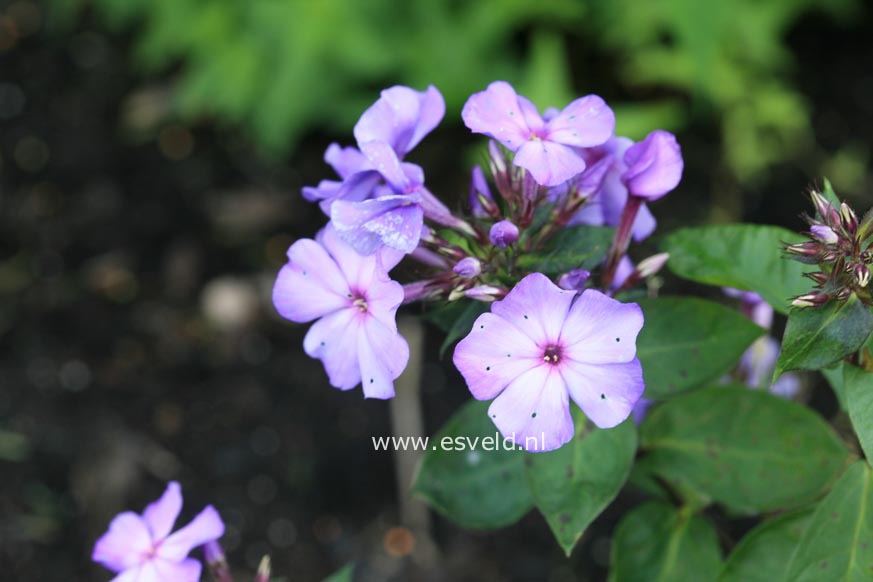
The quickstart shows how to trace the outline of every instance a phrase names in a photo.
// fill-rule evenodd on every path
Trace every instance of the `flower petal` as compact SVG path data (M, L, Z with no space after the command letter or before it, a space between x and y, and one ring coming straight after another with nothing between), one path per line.
M396 331L396 323L395 318L397 310L402 302L404 297L403 286L397 282L388 279L386 275L377 273L366 291L366 297L369 314L390 329Z
M576 292L563 290L541 273L533 273L523 278L507 295L504 299L493 303L491 309L493 313L505 319L529 337L542 348L557 342L561 335L561 331Z
M152 540L148 526L140 516L133 512L125 512L116 516L111 522L108 530L95 544L92 554L92 560L115 572L119 572L135 566L140 563L141 559L152 549Z
M404 86L395 86L382 91L380 99L364 112L354 128L354 134L359 145L374 140L387 142L401 158L405 155L439 124L445 113L445 102L439 91L432 85L425 92L419 92Z
M295 242L288 250L289 263L280 270L273 289L273 303L279 313L287 319L300 323L307 322L332 312L346 305L349 291L348 283L335 262L321 245L310 239L302 239Z
M600 428L611 428L623 422L631 413L635 405L645 391L641 363L635 358L629 362L616 364L585 364L570 361L560 369L571 397L591 421Z
M311 357L321 360L328 375L331 385L342 390L348 390L360 383L360 374L358 365L357 340L359 321L357 308L349 307L335 312L315 322L309 330L304 339L304 350Z
M503 81L497 81L490 84L486 90L472 95L467 101L462 112L462 117L466 126L474 132L490 136L512 151L516 150L527 141L530 131L519 103L518 95L510 84Z
M202 568L201 563L194 559L187 559L180 562L170 561L157 558L153 558L139 567L127 570L110 582L199 582Z
M213 506L209 505L205 508L186 526L167 537L157 550L157 556L165 560L179 562L186 558L194 548L219 538L224 534L225 526L218 513Z
M574 303L566 319L561 337L565 355L576 362L595 364L612 363L623 363L631 361L636 356L636 338L644 322L642 311L636 303L625 304L611 298L596 290L588 289Z
M361 255L348 243L340 237L332 223L329 224L317 234L316 239L328 252L337 265L348 285L350 292L365 290L369 287L374 272L377 267L377 260L375 255Z
M538 184L549 187L556 186L576 176L585 170L587 163L571 148L558 143L544 140L531 140L524 143L518 150L514 158L514 164L528 170Z
M589 95L573 101L558 115L549 121L546 128L548 140L574 147L591 147L603 144L612 136L615 128L615 117L613 112L603 99L596 95Z
M621 179L627 186L630 192L637 196L652 200L660 198L675 188L681 179L684 166L681 150L674 135L665 131L657 130L650 133L644 140L633 145L624 153L624 160L628 168L622 175Z
M421 228L423 224L423 212L413 196L401 195L391 195L354 203L336 200L331 210L331 219L341 238L347 241L361 254L373 254L381 243L408 254L416 248L421 235Z
M349 146L344 148L335 143L331 143L325 151L324 159L343 180L356 173L366 170L372 169L366 157L357 148Z
M505 438L514 440L515 444L531 452L541 452L556 449L572 439L574 432L574 425L570 414L568 394L564 381L556 367L548 365L542 365L527 371L507 386L505 390L494 400L489 408L488 414Z
M396 153L387 142L377 141L372 141L361 144L361 150L375 169L382 175L385 180L397 193L406 193L410 188L411 182L404 169Z
M160 499L148 505L144 511L142 516L151 533L151 538L156 541L163 540L172 530L174 524L181 510L183 502L180 485L176 482L170 482Z
M473 396L480 400L489 400L495 397L514 380L535 366L543 364L537 345L533 340L508 321L493 313L484 313L477 318L470 333L456 345L453 357L453 362L464 378Z
M400 375L407 365L409 356L409 348L405 339L398 333L374 318L370 317L365 320L362 331L358 336L358 362L360 367L361 381L365 398L387 399L395 396L393 381Z

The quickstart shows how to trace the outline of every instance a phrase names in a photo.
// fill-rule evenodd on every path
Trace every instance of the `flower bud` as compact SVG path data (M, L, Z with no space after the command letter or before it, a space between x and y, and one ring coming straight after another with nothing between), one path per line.
M508 220L503 220L494 224L490 229L489 236L491 243L498 247L504 248L516 242L519 236L519 232L518 227Z
M674 189L681 179L684 165L680 147L674 135L661 129L652 132L642 141L631 146L624 154L624 161L629 168L621 175L621 180L626 186L630 194L649 201L659 199Z
M802 275L810 279L819 285L823 285L827 282L829 278L828 274L824 272L819 271L817 272L807 272Z
M472 172L469 196L469 204L472 210L472 214L480 219L489 216L499 216L499 210L496 205L481 167L477 165L473 168Z
M829 226L817 224L811 227L810 231L813 237L823 243L828 244L836 244L839 240L838 235Z
M855 266L853 273L853 277L856 282L860 287L865 288L869 284L871 275L869 268L863 264L859 264Z
M254 582L269 582L271 575L271 562L269 556L265 555L261 560L255 577Z
M822 305L828 301L831 296L827 293L821 293L814 292L806 294L794 298L792 302L793 306L802 308L813 307L817 307Z
M583 290L591 274L590 271L582 269L574 269L560 276L557 282L558 286L566 290L577 291Z
M466 257L456 264L453 269L454 273L465 279L472 279L478 276L482 272L481 263L476 257Z
M481 285L470 288L464 292L464 296L471 299L488 302L494 301L506 295L507 291L502 288L490 285Z
M640 278L647 278L657 273L666 263L669 258L669 253L660 253L649 257L640 262L637 266L637 270Z
M844 202L840 205L840 216L842 225L845 230L852 234L857 230L858 224L858 220L853 210Z

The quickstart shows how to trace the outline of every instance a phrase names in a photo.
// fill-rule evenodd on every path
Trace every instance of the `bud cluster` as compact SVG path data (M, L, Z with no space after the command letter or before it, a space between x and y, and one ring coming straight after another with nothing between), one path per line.
M817 190L810 193L816 216L806 218L810 225L808 241L785 245L784 250L788 257L806 264L818 265L819 270L804 275L815 283L813 291L793 298L792 305L802 308L823 306L832 299L843 303L853 294L867 304L873 303L870 292L871 268L873 261L873 244L870 240L873 233L873 213L869 212L860 220L852 209L843 201L838 207Z

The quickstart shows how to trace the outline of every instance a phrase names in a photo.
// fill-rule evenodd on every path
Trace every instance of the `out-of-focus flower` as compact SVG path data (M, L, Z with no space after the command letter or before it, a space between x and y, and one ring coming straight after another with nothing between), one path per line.
M613 112L599 96L591 95L576 99L559 113L547 121L540 115L535 105L525 98L517 94L509 83L498 81L490 84L486 90L472 95L464 106L462 116L465 123L472 131L490 136L515 153L514 164L528 170L536 181L543 186L557 186L582 172L586 166L585 160L577 153L576 148L592 147L603 143L613 134L615 119Z
M199 582L202 568L200 562L187 556L193 549L221 537L224 532L224 525L216 509L209 505L195 517L189 524L173 533L172 529L181 510L183 501L179 484L171 481L160 499L146 507L142 515L131 512L121 513L113 519L108 530L95 544L91 559L118 574L112 582Z
M582 269L574 269L560 276L557 282L558 286L565 290L582 291L591 275L590 271Z
M631 195L650 201L657 200L676 188L681 179L684 165L680 147L673 134L662 130L654 130L642 141L634 144L625 151L623 158L627 168L620 177Z
M490 227L489 238L492 244L498 247L504 248L516 242L519 236L519 230L517 226L508 220L501 220Z
M493 400L488 413L503 435L529 450L541 451L558 448L571 439L575 432L568 402L571 397L594 424L602 428L614 427L628 417L644 389L641 365L636 356L636 338L643 324L642 310L635 304L623 304L595 290L587 290L580 294L560 289L542 274L534 273L525 277L504 299L493 304L490 311L477 318L470 334L459 343L454 353L454 363L464 377L474 397L480 400Z
M317 240L303 239L296 241L288 250L289 262L280 271L273 290L273 302L278 312L289 320L302 323L318 319L304 338L304 349L309 356L321 360L334 387L347 391L361 382L365 397L386 399L394 396L393 382L405 368L409 355L408 344L397 330L395 319L397 309L404 299L403 286L389 279L387 272L399 262L401 255L386 248L372 255L362 256L339 238L333 228L329 225L319 233Z

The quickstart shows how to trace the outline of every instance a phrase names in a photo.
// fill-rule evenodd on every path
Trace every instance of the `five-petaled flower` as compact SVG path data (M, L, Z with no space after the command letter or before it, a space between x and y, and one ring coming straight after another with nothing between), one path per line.
M224 532L224 525L217 511L211 506L207 506L186 526L171 534L173 527L182 507L182 497L179 484L171 481L160 499L148 505L142 515L127 511L113 518L108 531L95 543L92 559L118 574L111 582L199 582L202 567L200 562L187 556L193 549L221 537Z
M636 338L643 325L643 314L638 305L622 303L595 290L586 290L581 294L561 289L542 274L533 273L521 280L503 300L493 303L490 313L483 314L475 321L471 333L459 343L454 353L454 363L464 377L474 397L480 400L494 400L487 412L503 435L530 450L552 450L568 442L575 432L569 404L571 398L594 424L601 428L611 428L626 420L644 390L641 365L636 356ZM531 449L528 440L537 442Z
M462 116L466 126L474 132L488 135L515 153L514 164L528 170L536 182L544 186L556 186L581 173L587 164L576 148L586 148L603 144L613 135L615 120L613 112L599 96L589 95L575 100L561 111L549 116L548 121L542 117L534 104L524 97L517 94L511 85L502 80L490 84L486 90L472 95L463 108Z
M278 312L285 318L302 324L317 319L304 338L304 349L308 355L323 362L331 384L345 391L361 383L365 397L385 399L394 396L393 382L405 368L409 355L408 344L396 329L395 314L404 297L403 287L387 276L403 255L385 247L372 255L362 256L337 236L332 226L328 225L316 238L298 240L287 251L289 261L280 271L273 290L273 302Z

